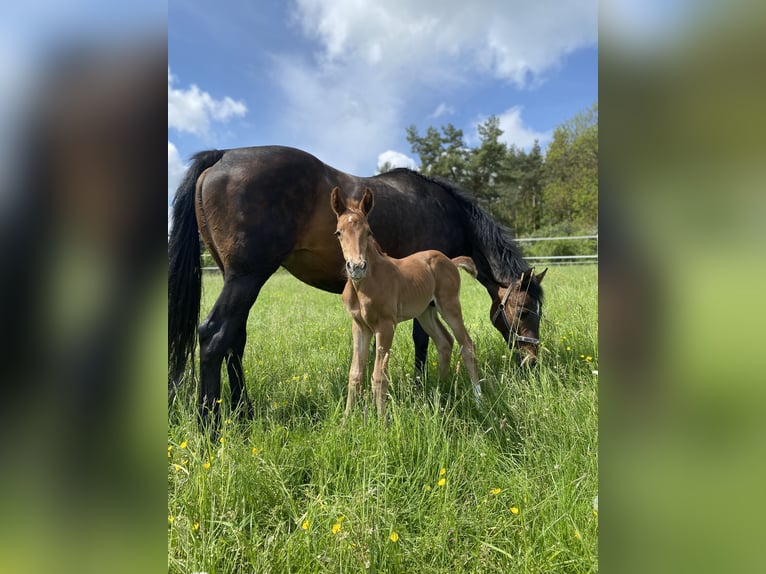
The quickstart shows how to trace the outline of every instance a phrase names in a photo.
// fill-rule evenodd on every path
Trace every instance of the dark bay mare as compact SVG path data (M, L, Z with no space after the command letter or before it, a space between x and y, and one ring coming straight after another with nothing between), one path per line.
M198 152L176 193L173 204L173 223L169 243L168 304L169 400L173 400L184 379L199 336L200 376L198 403L203 424L211 415L218 420L222 362L226 362L233 404L249 417L253 410L246 393L242 365L248 314L265 282L281 265L303 282L326 291L342 293L346 280L343 255L335 235L337 219L327 199L334 187L339 186L350 199L359 200L365 187L374 191L376 208L370 215L370 225L381 248L392 257L400 258L418 251L436 249L452 258L463 254L474 259L480 281L490 297L490 320L525 364L533 365L537 360L544 271L535 275L518 250L509 231L495 223L464 190L444 179L427 177L407 169L397 169L372 177L358 177L339 171L300 150L279 145ZM223 274L224 286L209 315L198 327L201 294L200 235ZM413 330L417 369L424 369L428 340L426 333L415 323Z

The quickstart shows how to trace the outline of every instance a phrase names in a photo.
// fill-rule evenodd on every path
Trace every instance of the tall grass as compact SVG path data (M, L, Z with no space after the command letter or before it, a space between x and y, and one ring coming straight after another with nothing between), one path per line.
M351 351L350 320L338 296L309 288L282 271L274 276L263 290L248 322L249 340L244 359L248 390L257 414L253 421L242 422L225 408L220 439L214 443L198 432L192 409L178 404L168 435L168 563L170 572L592 572L597 570L598 515L592 504L597 493L597 340L596 267L553 267L546 275L542 359L536 370L518 370L500 336L488 323L489 300L483 288L464 273L462 297L465 321L477 347L485 397L478 407L473 400L467 375L454 369L459 357L455 349L451 380L439 381L427 376L420 387L412 384L414 356L408 323L398 327L390 364L389 426L384 429L374 415L367 379L366 398L347 421L342 417ZM203 309L209 309L221 287L220 277L206 276ZM435 373L435 351L429 350L429 373Z

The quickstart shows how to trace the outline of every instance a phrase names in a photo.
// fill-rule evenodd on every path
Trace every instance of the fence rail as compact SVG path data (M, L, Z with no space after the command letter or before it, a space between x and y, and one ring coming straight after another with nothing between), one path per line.
M573 255L530 256L524 256L527 261L544 261L553 264L573 264L598 263L598 234L594 235L569 236L553 237L528 237L515 239L517 243L531 243L543 241L589 240L595 240L596 244L596 253L591 255L585 255L581 254Z

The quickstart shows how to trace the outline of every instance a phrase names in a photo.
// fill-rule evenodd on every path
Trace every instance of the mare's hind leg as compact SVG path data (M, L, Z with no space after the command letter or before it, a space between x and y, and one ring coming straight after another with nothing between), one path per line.
M248 275L225 278L223 289L206 320L199 326L200 358L200 381L198 405L202 425L208 425L212 416L215 427L218 425L220 416L219 410L221 393L221 366L224 358L232 354L240 358L231 366L228 372L241 380L241 354L240 347L244 349L244 338L241 334L245 328L248 314L269 274L264 277ZM233 391L237 384L233 382Z
M437 301L437 307L440 313L450 327L454 334L460 347L460 352L469 374L470 379L473 385L474 394L477 401L481 396L481 391L476 363L475 348L473 343L465 327L462 316L462 312L458 295L456 294L443 300Z
M246 340L246 322L242 324L236 341L226 359L228 376L231 389L232 407L237 410L237 414L242 418L252 418L253 414L253 409L252 404L247 395L242 362Z
M424 374L426 371L426 364L428 349L429 335L418 320L416 318L413 322L412 336L415 352L415 363L416 377L420 374Z
M434 307L430 306L418 318L424 330L434 341L439 357L439 375L442 380L448 378L453 344L453 338L439 320Z

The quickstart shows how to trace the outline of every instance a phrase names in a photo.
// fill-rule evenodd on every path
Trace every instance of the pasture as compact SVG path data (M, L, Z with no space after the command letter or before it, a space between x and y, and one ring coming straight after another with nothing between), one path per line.
M170 415L168 438L168 570L173 573L300 572L595 572L598 568L598 513L593 501L598 493L597 266L551 267L546 277L541 359L535 371L519 370L497 331L488 323L489 299L483 286L461 271L464 321L475 343L484 398L478 408L455 347L450 380L436 381L434 345L429 348L429 374L418 387L412 384L414 356L409 321L397 327L389 368L388 429L382 428L372 406L368 368L363 399L344 423L343 415L351 353L351 320L338 296L311 288L281 270L268 281L250 315L244 361L247 389L257 415L245 424L224 407L221 435L214 443L197 431L195 408L176 404ZM203 277L202 318L213 303L223 283L216 272ZM229 404L227 383L222 405Z

